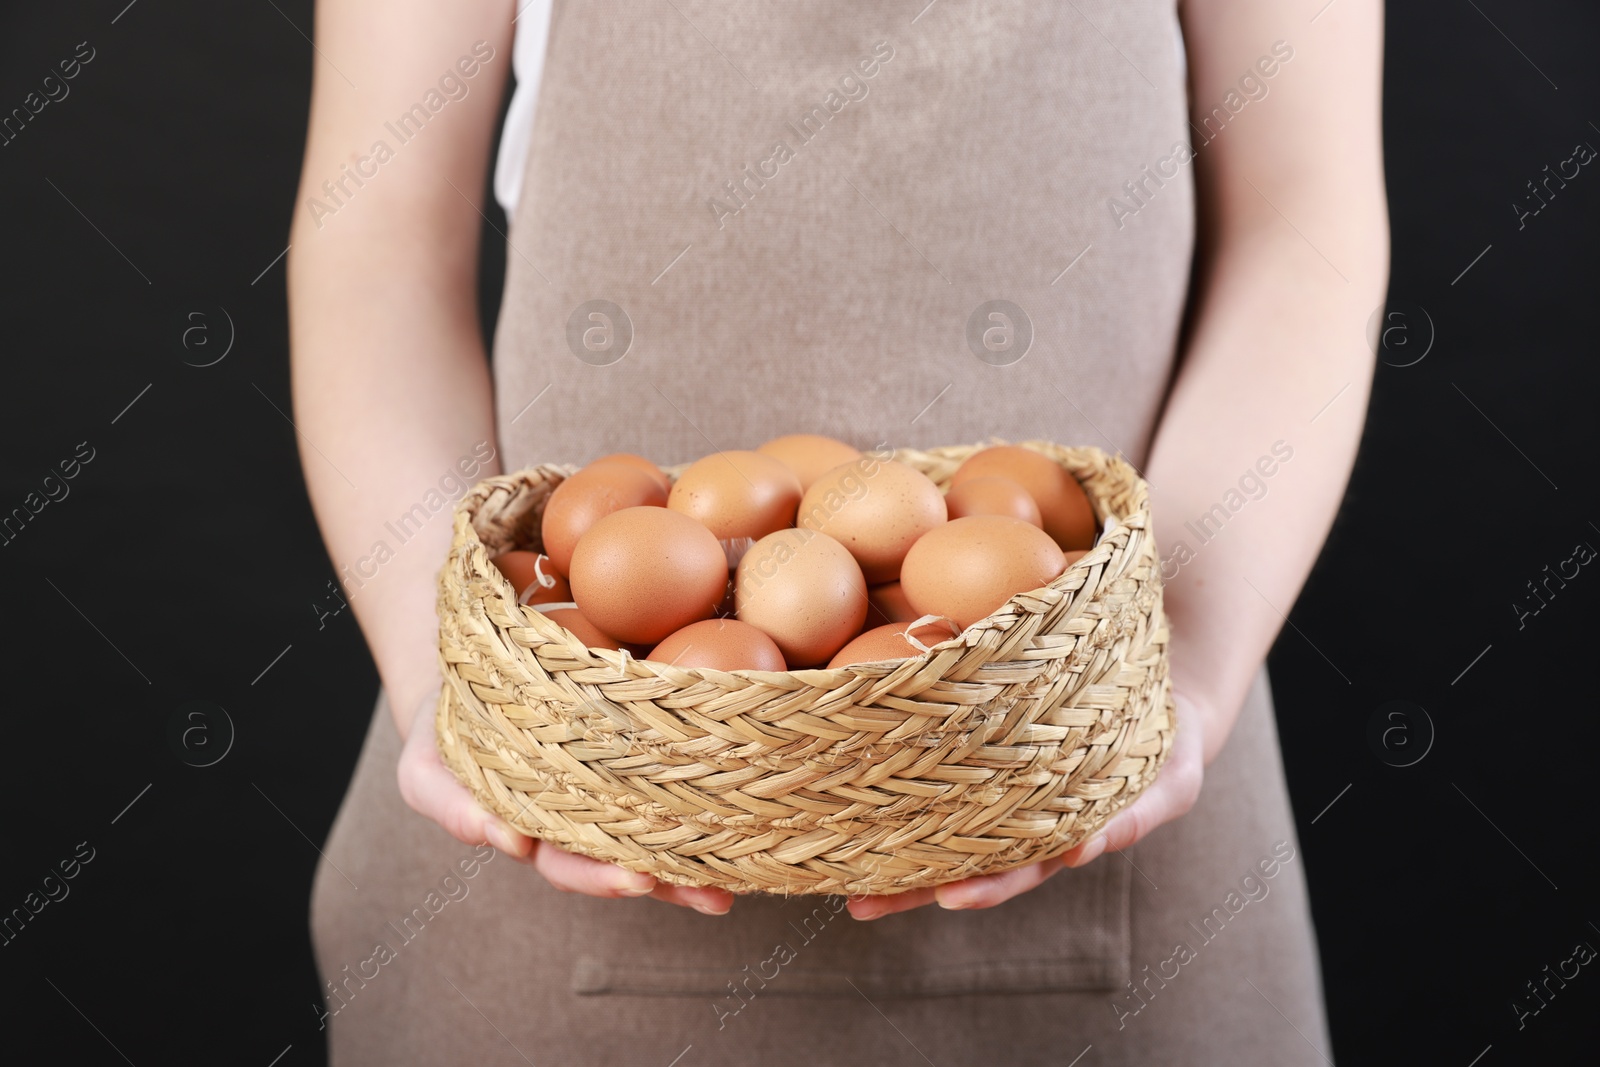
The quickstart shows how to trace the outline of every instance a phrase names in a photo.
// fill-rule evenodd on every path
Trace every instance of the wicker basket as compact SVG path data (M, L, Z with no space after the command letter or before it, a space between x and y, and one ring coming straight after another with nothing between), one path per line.
M455 508L453 544L439 584L440 650L444 679L436 723L443 758L481 803L530 836L676 884L721 886L736 892L889 894L1004 870L1051 857L1083 841L1152 780L1171 745L1174 728L1157 552L1150 533L1146 487L1129 465L1098 450L1029 442L1079 478L1106 529L1096 546L1047 587L1014 597L994 614L918 657L892 663L778 672L682 669L580 644L568 630L521 604L488 557L511 547L539 547L538 522L550 491L574 468L548 465L482 481ZM942 485L978 445L895 453Z

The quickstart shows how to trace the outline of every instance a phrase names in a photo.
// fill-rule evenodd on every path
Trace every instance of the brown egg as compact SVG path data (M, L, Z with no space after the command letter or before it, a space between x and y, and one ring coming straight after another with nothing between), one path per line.
M724 671L742 670L785 671L786 666L782 653L770 637L756 627L735 619L712 619L693 623L671 634L651 651L646 658L684 668L706 668Z
M1039 507L1024 487L1012 479L995 476L972 477L951 487L945 496L949 519L953 519L976 515L1002 515L1016 518L1042 528L1042 520Z
M789 664L798 668L823 664L859 631L867 612L867 588L859 566L845 548L829 536L809 530L786 529L762 537L743 557L736 572L737 617L771 636Z
M648 474L659 484L663 491L670 491L671 483L667 475L654 463L643 457L627 453L617 453L605 456L592 462L591 466L601 464L616 463L632 467Z
M588 465L560 483L547 500L541 523L541 536L544 549L558 573L569 576L573 551L580 537L599 519L622 509L640 506L665 507L668 493L646 472L621 463L609 462Z
M583 614L599 628L625 642L654 644L690 623L711 617L725 592L728 563L718 540L703 526L687 516L662 507L627 507L600 519L581 537L573 553L569 579L575 600Z
M727 451L710 454L687 467L672 487L666 506L704 524L718 539L760 538L776 530L792 526L801 494L799 482L793 472L777 459L752 451Z
M624 647L622 642L600 630L576 608L558 608L544 612L547 618L570 631L587 647L620 650Z
M847 644L828 663L829 669L854 664L896 660L918 655L923 651L907 640L908 632L928 647L960 635L951 624L936 622L912 629L902 622L880 626L866 631Z
M869 609L867 624L870 628L888 623L900 623L914 621L920 614L911 607L899 582L895 581L872 586L868 591Z
M901 580L907 599L919 613L945 616L964 629L997 610L1013 595L1045 586L1063 572L1066 562L1059 546L1044 531L1020 520L1002 516L970 516L946 523L921 538L907 554Z
M843 544L855 558L869 583L877 584L897 580L905 554L919 537L946 521L947 512L943 495L929 478L905 463L868 457L830 469L814 483L802 498L796 525L825 533Z
M573 600L569 585L561 575L556 573L548 556L527 550L512 550L491 558L490 562L506 577L517 594L520 603L531 604L568 602Z
M859 459L862 455L856 448L838 440L824 436L811 434L792 434L773 439L758 447L757 451L779 460L795 472L803 491L808 490L822 474L840 465Z
M1092 507L1082 487L1074 477L1059 464L1040 453L1016 446L990 447L973 454L955 471L950 480L952 488L979 477L994 476L1008 478L1020 484L1037 504L1042 518L1042 527L1063 550L1092 548L1098 531L1098 524Z
M1064 557L1065 565L1064 569L1071 566L1088 554L1088 549L1080 549L1065 552Z

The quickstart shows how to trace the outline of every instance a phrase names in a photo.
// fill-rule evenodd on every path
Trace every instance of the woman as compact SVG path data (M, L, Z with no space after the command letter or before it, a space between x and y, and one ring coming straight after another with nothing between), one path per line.
M1379 130L1381 10L1359 0L1289 15L1267 0L1042 4L834 2L792 6L602 0L514 10L511 0L326 0L319 5L312 119L290 263L294 393L309 488L335 564L376 556L346 583L383 680L383 695L316 883L313 921L334 1063L973 1063L1318 1063L1329 1059L1315 949L1262 661L1330 526L1357 446L1373 364L1364 326L1385 295L1388 243ZM527 839L477 807L439 762L430 729L436 691L434 574L449 541L448 519L434 516L399 544L384 531L476 447L470 476L627 450L670 464L790 432L822 432L864 447L1046 438L1121 451L1148 476L1163 558L1180 729L1158 781L1097 836L1057 861L886 899L782 901L670 886ZM525 96L513 108L498 188L513 198L506 289L490 375L475 314L478 206L515 30Z

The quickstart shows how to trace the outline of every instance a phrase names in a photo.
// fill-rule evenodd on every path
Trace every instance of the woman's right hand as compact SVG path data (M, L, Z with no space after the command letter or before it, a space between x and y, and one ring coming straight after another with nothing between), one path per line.
M712 915L725 914L731 907L734 895L723 889L661 885L655 878L573 853L519 833L504 820L484 810L443 762L436 743L434 721L438 690L418 702L398 764L397 775L401 795L413 810L439 824L456 838L470 846L487 843L518 862L534 867L555 889L598 897L651 897Z

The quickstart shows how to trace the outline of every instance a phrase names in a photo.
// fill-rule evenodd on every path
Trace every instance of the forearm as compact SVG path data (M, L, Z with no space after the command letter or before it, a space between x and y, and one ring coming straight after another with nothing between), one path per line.
M1218 136L1200 135L1194 163L1200 238L1191 324L1177 379L1147 460L1156 535L1164 563L1173 681L1196 707L1207 762L1221 749L1250 684L1321 549L1343 494L1362 428L1375 361L1365 327L1386 296L1389 240L1381 145L1382 4L1374 0L1349 0L1330 9L1305 33L1271 0L1179 0L1190 63L1191 125L1202 131L1215 103L1233 110L1246 92L1254 101Z
M1210 719L1201 725L1207 762L1219 752L1256 671L1281 627L1325 539L1343 494L1359 441L1373 369L1373 354L1363 342L1363 325L1385 294L1386 258L1369 250L1359 265L1346 265L1347 281L1283 237L1264 232L1219 251L1209 270L1188 348L1146 469L1166 583L1165 604L1171 627L1170 655L1174 680Z
M419 251L373 243L319 248L316 237L298 236L307 251L295 264L291 276L294 416L302 435L302 462L315 513L347 597L371 649L403 734L409 726L409 712L436 679L435 577L451 538L451 499L463 485L497 472L491 391L477 323L448 294L453 290Z
M480 214L471 201L483 189L493 127L509 68L510 0L463 0L444 6L425 0L324 0L317 9L318 49L311 118L288 264L293 403L308 491L330 555L373 655L403 735L418 702L437 681L435 577L450 542L453 499L477 479L497 472L492 392L476 310ZM400 140L392 118L420 114L422 127Z

